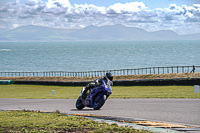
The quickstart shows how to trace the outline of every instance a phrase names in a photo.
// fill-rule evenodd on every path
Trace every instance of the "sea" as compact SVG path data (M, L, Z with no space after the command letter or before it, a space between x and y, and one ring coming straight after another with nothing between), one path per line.
M187 41L117 41L95 42L0 42L0 72L32 72L55 71L84 72L89 71L106 71L110 70L131 69L151 67L183 66L200 65L200 40L189 40Z

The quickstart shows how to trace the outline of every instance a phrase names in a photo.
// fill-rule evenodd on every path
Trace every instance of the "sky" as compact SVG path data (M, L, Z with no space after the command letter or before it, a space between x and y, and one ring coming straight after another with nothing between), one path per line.
M200 33L200 0L136 0L138 1L130 0L0 0L0 29L13 29L22 26L33 25L49 27L53 28L76 29L80 29L86 27L90 25L99 26L121 24L128 27L134 27L141 28L149 32L157 31L162 30L172 30L180 35L189 34Z

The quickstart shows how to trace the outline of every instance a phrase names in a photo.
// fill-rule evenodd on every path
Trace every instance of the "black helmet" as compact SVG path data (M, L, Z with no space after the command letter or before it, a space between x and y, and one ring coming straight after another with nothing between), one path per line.
M107 71L106 76L107 78L112 81L113 79L113 77L112 73L108 72Z

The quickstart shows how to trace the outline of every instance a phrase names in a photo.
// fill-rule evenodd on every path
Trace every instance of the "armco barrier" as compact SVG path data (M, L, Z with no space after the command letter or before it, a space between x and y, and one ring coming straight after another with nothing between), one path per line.
M150 79L134 80L118 81L114 81L114 85L119 86L162 86L177 85L200 85L200 78L193 78L189 79L185 78L175 78L171 79Z
M25 84L40 85L49 85L64 86L84 86L90 82L91 81L73 81L69 82L57 81L15 81L14 84Z
M185 78L173 78L171 79L150 79L132 80L117 80L113 81L114 86L161 86L178 85L200 85L200 78L189 78L191 79ZM92 81L75 81L71 82L53 81L15 81L14 84L27 84L44 85L50 85L67 86L84 86L90 82Z
M13 84L13 81L11 80L0 80L0 85L3 84L4 85Z

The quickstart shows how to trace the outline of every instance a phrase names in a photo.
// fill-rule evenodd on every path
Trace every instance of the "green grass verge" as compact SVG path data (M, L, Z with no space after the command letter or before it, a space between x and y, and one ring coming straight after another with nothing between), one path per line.
M36 85L19 85L14 84L10 85L0 85L0 98L14 98L35 99L76 99L80 95L81 87L58 86L54 86ZM127 87L121 86L113 86L113 94L109 97L112 98L200 98L200 93L194 93L194 86L131 86ZM52 95L52 90L55 90L55 95Z
M13 84L11 85L0 85L0 98L17 98L34 99L72 99L77 98L80 94L81 91L81 87L72 87L58 86L54 86L36 85L17 85ZM55 90L55 95L52 95L52 90Z
M110 97L115 98L200 98L200 93L194 93L194 86L134 86L132 87L114 87L113 95Z
M39 133L46 132L50 133L59 132L92 132L96 133L115 132L125 132L130 133L128 132L135 133L150 133L150 132L142 130L137 130L125 127L119 127L118 125L114 124L108 125L110 124L102 123L98 123L94 121L84 118L85 117L67 116L62 114L56 113L40 113L36 112L16 111L1 111L0 114L0 132L35 132L33 133L41 132Z

